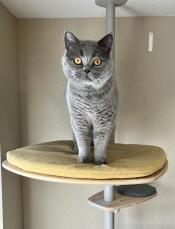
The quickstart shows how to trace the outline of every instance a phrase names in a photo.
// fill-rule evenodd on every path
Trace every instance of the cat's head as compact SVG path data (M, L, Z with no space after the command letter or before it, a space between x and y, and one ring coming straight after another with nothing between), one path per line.
M67 78L75 83L85 85L99 86L104 84L112 75L112 63L110 55L111 50L112 46L113 38L112 34L108 34L98 41L83 40L79 40L75 35L68 31L64 34L65 47L65 51L63 56L62 61L63 70Z

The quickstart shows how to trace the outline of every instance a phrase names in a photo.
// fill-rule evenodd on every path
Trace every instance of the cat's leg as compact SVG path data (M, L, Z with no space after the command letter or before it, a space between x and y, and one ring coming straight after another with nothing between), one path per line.
M73 152L76 154L78 154L78 147L76 139L74 133L73 134L73 141L74 143L73 148Z
M94 126L93 136L94 142L94 163L98 165L102 164L106 164L107 163L106 156L107 147L109 143L112 133L114 126L113 122L105 122L107 123L99 124L98 122L98 124Z
M90 129L88 122L86 119L86 118L79 114L78 118L71 118L71 123L75 138L77 143L79 156L78 157L78 162L83 163L88 163L92 162L92 158L90 146L91 142Z

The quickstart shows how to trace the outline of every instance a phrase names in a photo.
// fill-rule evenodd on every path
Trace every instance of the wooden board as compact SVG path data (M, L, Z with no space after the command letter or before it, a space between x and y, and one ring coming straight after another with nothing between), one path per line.
M103 185L105 184L118 185L122 185L139 184L150 183L156 180L162 176L166 171L168 167L168 162L166 162L164 166L160 170L153 174L148 176L139 178L121 179L108 179L104 180L84 179L79 179L62 177L47 175L36 173L29 172L21 169L11 164L6 160L7 161L3 161L2 166L7 170L16 174L26 177L30 178L35 179L52 182L66 183L81 184L99 184Z
M101 191L92 196L88 199L89 203L93 206L99 208L103 210L114 212L116 212L122 208L123 208L139 204L148 200L156 196L157 194L152 195L148 197L132 197L124 195L118 194L120 193L115 192L115 196L113 201L109 202L104 201L104 191Z

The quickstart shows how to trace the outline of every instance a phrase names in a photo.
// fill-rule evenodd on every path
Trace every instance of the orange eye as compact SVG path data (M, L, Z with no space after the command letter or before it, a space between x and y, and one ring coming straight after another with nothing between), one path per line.
M76 57L75 59L74 57L74 62L77 66L78 65L82 64L82 61L80 57Z
M101 65L102 64L102 60L100 58L96 58L93 62L94 65L97 66Z

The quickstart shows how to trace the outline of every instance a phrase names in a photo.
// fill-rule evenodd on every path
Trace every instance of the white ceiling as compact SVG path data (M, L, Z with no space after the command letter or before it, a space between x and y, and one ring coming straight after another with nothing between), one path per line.
M101 7L95 5L95 0L37 0L0 0L12 13L14 15L18 18L61 18L84 17L105 17L105 9ZM116 16L170 16L175 15L175 0L128 0L127 5L117 8L116 9Z

